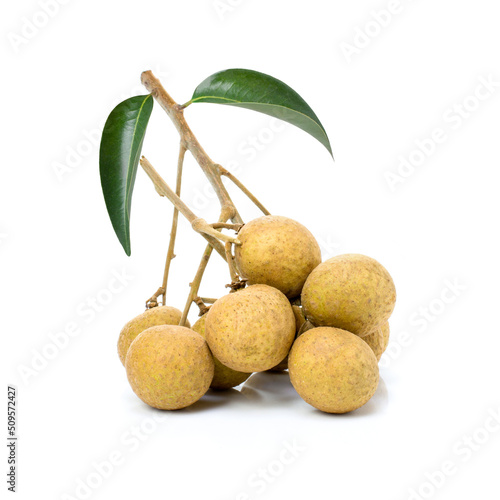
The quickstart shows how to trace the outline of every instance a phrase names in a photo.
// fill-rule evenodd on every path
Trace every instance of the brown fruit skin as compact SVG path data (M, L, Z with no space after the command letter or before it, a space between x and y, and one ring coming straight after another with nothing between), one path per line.
M313 269L321 263L321 249L311 232L301 224L289 218L278 216L269 215L252 220L243 226L238 235L241 245L236 246L235 253L235 262L241 276L247 279L249 284L265 284L277 288L289 298L293 298L299 295L307 277Z
M152 326L169 325L178 325L181 319L182 315L181 311L171 306L159 306L147 310L131 320L124 326L120 333L118 341L118 351L119 357L123 365L125 365L125 359L129 348L134 339L143 331ZM189 322L186 322L186 327L190 326Z
M301 307L297 305L292 305L292 311L293 309L296 325L296 334L295 338L297 338L299 332L303 324L305 323L306 319L303 312ZM274 372L280 372L284 371L288 369L288 352L286 356L278 365L268 370Z
M248 373L268 370L280 362L286 356L294 339L295 333L295 320L291 305L286 297L278 290L266 285L253 285L235 293L231 293L218 299L209 310L206 320L206 339L214 356L226 366L234 370Z
M172 410L184 408L194 403L202 397L208 389L212 380L214 372L214 365L211 353L203 337L189 328L171 325L164 325L149 328L142 332L132 343L128 351L125 364L128 380L133 390L142 401L155 408L165 410Z
M389 323L387 322L381 327L380 327L374 332L362 338L372 349L379 362L383 354L387 348L389 342L390 332Z
M377 388L379 380L379 373L377 361L372 350L361 338L347 331L330 327L319 327L307 331L296 340L289 355L289 370L291 383L304 400L315 408L328 413L346 413L354 410L364 405L373 395Z
M212 389L219 390L226 390L238 386L250 377L251 373L245 373L233 370L224 365L213 355L214 367L214 376L210 386ZM196 332L200 334L204 338L206 338L205 331L207 313L196 321L192 328Z
M363 255L355 254L347 254L334 257L322 263L309 275L304 286L301 297L301 302L306 316L315 326L329 326L343 329L362 337L371 333L386 322L389 318L394 308L396 299L396 293L393 281L386 269L374 259Z

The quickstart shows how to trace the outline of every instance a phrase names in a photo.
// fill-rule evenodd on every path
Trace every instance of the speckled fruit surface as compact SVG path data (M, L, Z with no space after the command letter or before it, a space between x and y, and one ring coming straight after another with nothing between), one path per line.
M249 378L252 373L246 373L234 370L224 365L214 356L213 358L214 362L214 376L210 386L212 389L221 390L229 389L239 385ZM196 332L205 338L205 327L206 319L208 312L196 321L192 328Z
M212 380L214 372L214 365L211 353L206 342L201 335L186 327L170 325L150 327L142 332L132 343L128 351L125 364L128 380L133 390L139 398L147 404L155 408L169 410L181 409L194 403L202 397L208 389Z
M279 290L266 285L254 285L239 291L223 296L214 303L207 314L206 325L206 339L214 356L223 364L234 370L250 373L268 370L283 360L290 348L295 336L295 317L289 301Z
M378 328L372 333L362 338L372 349L379 362L383 354L387 348L389 342L390 332L389 324L387 321L383 326Z
M181 311L171 306L159 306L147 310L131 320L124 326L120 333L118 341L118 352L120 360L124 365L127 352L133 340L143 331L152 326L169 325L178 325L181 319L182 315ZM185 326L190 326L188 321Z
M302 398L308 403L319 410L330 413L346 413L354 410L364 405L373 395L377 389L379 378L379 372L376 357L367 343L357 336L344 330L330 327L319 327L307 331L296 340L290 352L289 359L289 371L292 384Z
M321 261L321 253L319 245L308 229L294 220L280 216L269 215L255 219L244 225L237 237L242 243L235 248L235 261L241 275L248 280L249 284L266 284L277 288L290 298L298 296L309 274Z
M385 268L374 259L363 255L355 254L347 254L334 257L324 262L314 269L307 279L302 291L301 302L307 319L317 326L329 326L344 329L362 337L371 333L386 322L389 318L395 306L396 296L395 286L391 277Z

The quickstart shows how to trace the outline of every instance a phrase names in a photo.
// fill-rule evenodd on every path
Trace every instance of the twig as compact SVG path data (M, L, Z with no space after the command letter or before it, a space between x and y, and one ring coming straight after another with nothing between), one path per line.
M153 308L158 306L158 302L157 300L160 295L164 296L165 292L165 289L162 285L146 302L146 308L149 309ZM164 301L162 305L165 305Z
M266 215L270 213L265 208L248 189L231 174L219 165L213 162L197 140L184 118L184 110L185 106L177 104L165 90L158 79L149 70L141 74L141 82L165 111L174 124L180 135L182 143L191 153L200 166L213 188L219 200L221 207L221 212L218 226L210 226L205 220L196 217L194 213L181 200L179 194L174 193L152 166L143 156L141 160L141 165L153 182L157 191L171 201L179 212L183 214L191 224L193 229L202 234L209 243L205 251L194 280L191 284L189 296L181 320L181 325L185 324L193 299L197 297L201 281L213 248L228 261L232 282L230 287L234 290L245 286L245 281L239 279L235 268L231 251L231 244L237 245L241 244L237 237L232 237L222 233L221 229L225 228L239 230L243 222L222 180L222 175L228 176ZM234 224L229 227L226 223L229 219ZM173 257L173 247L171 255L168 265ZM225 248L220 242L225 242ZM168 278L168 268L166 274Z
M229 215L228 219L231 219L235 223L243 223L243 222L222 181L220 173L216 165L204 150L196 138L185 120L183 112L184 108L174 101L151 71L144 71L141 76L141 82L154 98L166 112L176 127L187 148L192 154L204 172L212 186L220 202L222 210Z
M209 243L206 247L197 271L195 277L193 281L190 285L190 290L183 313L180 322L180 326L184 326L186 322L192 302L197 295L201 282L204 273L212 253L213 248Z
M213 298L201 297L199 298L206 304L214 304L218 299Z
M231 229L237 232L243 227L243 224L237 224L221 223L217 222L210 225L215 229Z
M162 285L163 291L162 293L163 297L162 304L166 306L166 296L169 272L172 259L175 258L174 250L177 231L179 210L174 206L172 222L172 226L164 273ZM184 159L187 149L183 141L181 139L179 150L176 184L176 195L180 197L181 193L182 176Z
M212 253L212 248L209 244L205 249L205 250L200 263L194 279L192 283L190 283L190 290L181 319L180 326L185 325L191 306L195 298L198 297L198 294L202 279ZM227 221L228 217L227 211L222 210L219 219L218 223L223 224ZM232 261L229 265L231 270ZM226 260L226 255L224 255L224 256Z
M225 246L226 258L228 265L230 273L230 275L232 283L235 283L239 281L239 276L236 270L234 263L234 258L232 252L232 246L230 242L226 242Z
M214 243L214 240L220 240L237 244L241 244L238 239L224 234L215 229L203 219L196 216L186 204L181 199L168 185L158 173L147 159L143 156L140 161L141 166L153 182L159 194L168 198L180 212L191 224L193 229L206 237L212 238L206 238L209 242L214 244L214 247L225 259L225 254L222 245Z
M231 279L231 283L226 285L226 288L230 288L230 294L246 287L247 279L240 278L237 270L235 265L234 258L232 251L232 244L229 242L225 243L226 259L229 268Z
M270 215L270 213L263 205L235 176L221 166L221 165L217 165L219 170L220 174L226 177L232 181L254 204L266 215Z
M209 311L210 307L208 307L200 297L195 297L193 300L194 304L195 302L199 309L199 316L203 316L205 314Z

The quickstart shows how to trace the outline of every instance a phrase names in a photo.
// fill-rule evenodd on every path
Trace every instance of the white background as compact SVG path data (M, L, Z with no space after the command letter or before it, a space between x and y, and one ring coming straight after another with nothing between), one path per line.
M18 385L18 499L119 498L233 499L326 498L390 500L414 498L458 499L499 497L500 425L492 422L499 409L498 254L498 211L500 78L498 6L493 0L455 1L349 1L221 0L218 10L212 1L68 1L44 20L39 1L25 0L2 6L2 161L0 187L0 258L3 386ZM122 325L143 310L143 302L160 286L171 218L169 202L158 197L142 170L138 172L132 209L132 257L127 259L114 235L103 203L98 173L98 135L104 119L120 100L144 92L139 83L140 72L151 68L178 102L188 101L196 85L215 71L233 67L251 68L276 76L295 88L315 110L330 136L336 163L319 143L301 131L252 112L205 104L188 108L186 118L211 157L236 173L273 213L290 216L307 225L319 240L325 258L350 251L370 255L389 268L397 286L398 301L391 323L391 345L381 364L381 386L371 402L352 414L337 416L320 413L298 398L285 375L256 374L239 390L208 395L190 409L166 414L143 405L131 391L115 350ZM167 303L182 308L205 243L182 221ZM166 116L156 105L143 151L170 184L174 185L178 135ZM215 220L218 207L197 164L188 157L183 192L184 201L207 220ZM215 255L202 286L203 295L222 295L229 274ZM401 158L413 156L419 164L391 190L386 172L397 173ZM437 127L446 137L421 161L415 140L428 142ZM63 348L54 353L53 337L71 327L78 329ZM259 213L230 187L247 221ZM106 291L115 273L125 275L126 286L113 295ZM494 82L489 94L480 87L481 102L474 97L482 78ZM374 13L397 6L389 20ZM91 298L106 302L90 313ZM96 466L115 458L113 470ZM2 402L2 434L6 433L5 406ZM45 25L28 31L30 20ZM28 377L20 374L25 367L35 370Z

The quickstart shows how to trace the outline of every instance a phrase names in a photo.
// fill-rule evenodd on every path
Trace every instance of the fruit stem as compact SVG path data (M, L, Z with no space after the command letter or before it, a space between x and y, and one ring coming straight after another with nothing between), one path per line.
M239 276L236 270L234 263L234 258L232 252L232 245L230 242L226 242L225 245L226 258L228 265L230 273L232 284L237 283L239 280Z
M243 224L237 224L221 223L217 222L210 225L215 229L231 229L237 232L243 227Z
M168 252L163 281L163 304L165 304L167 283L170 265L173 258L178 216L179 211L191 224L193 229L203 235L209 244L206 248L194 280L190 286L190 293L179 325L184 325L192 303L197 296L203 275L211 255L213 247L228 263L232 281L230 286L233 291L245 286L245 281L239 279L234 263L231 244L240 245L239 239L222 233L221 229L232 229L238 232L242 225L243 221L230 196L222 180L222 176L229 178L266 216L270 213L260 202L238 179L220 165L213 162L200 144L187 123L184 116L184 110L191 102L181 105L175 102L151 71L144 71L141 76L141 82L165 111L174 124L181 138L181 149L179 155L176 192L172 190L156 171L148 160L143 156L140 162L142 167L153 182L156 189L160 195L165 196L172 202L175 208ZM204 219L198 218L180 198L180 182L185 151L190 151L213 187L221 206L221 212L218 224L209 225ZM234 224L226 224L229 219ZM157 298L153 296L155 303Z
M201 300L206 304L213 304L215 303L217 299L213 298L204 297L200 297Z
M196 297L192 300L195 302L199 309L199 316L202 316L207 313L210 308L210 307L207 306L200 297Z
M149 309L153 308L158 306L158 300L157 300L160 295L164 295L165 291L165 287L160 287L146 302L146 308Z
M204 273L212 253L213 248L209 243L206 247L204 252L193 282L190 285L190 290L183 313L179 325L184 327L193 301L198 294L198 292L201 282Z
M264 206L234 175L220 165L217 165L220 174L226 177L232 181L265 215L270 215L270 213Z
M147 159L143 156L140 161L141 166L153 182L157 191L160 195L168 198L180 212L191 224L193 229L197 232L201 233L225 259L225 250L218 240L231 243L240 244L238 239L227 235L220 232L215 229L203 219L196 216L186 204L181 199L168 185L158 173Z
M209 244L205 249L200 263L194 279L190 285L190 290L180 322L180 326L184 326L186 322L193 301L197 298L202 279L213 250L212 246ZM224 224L228 220L229 216L226 210L222 209L219 219L218 224ZM229 266L231 270L232 263L228 263ZM232 243L228 242L226 243L230 244ZM226 260L226 255L224 255L224 256Z
M174 250L177 232L179 209L175 206L174 206L169 245L166 260L162 285L163 290L162 297L162 304L166 306L166 296L168 281L170 267L172 259L175 258ZM184 142L181 139L180 143L177 169L176 186L176 195L180 198L182 180L183 166L185 155L187 148Z

